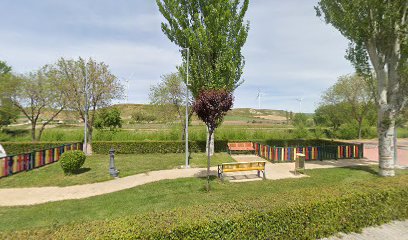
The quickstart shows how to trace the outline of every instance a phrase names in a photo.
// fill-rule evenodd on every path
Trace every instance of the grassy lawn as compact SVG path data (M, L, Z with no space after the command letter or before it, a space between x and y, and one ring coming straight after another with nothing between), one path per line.
M112 179L109 174L109 155L98 155L96 154L88 157L79 174L70 176L65 176L58 162L41 168L26 172L22 172L9 177L0 179L0 188L25 187L56 186L66 186L105 181ZM167 154L147 154L115 155L116 168L120 171L120 177L122 177L150 171L160 170L177 168L185 164L185 153L171 153ZM205 153L192 153L190 163L191 167L206 167L207 163L207 158ZM234 161L227 153L215 153L211 160L212 167L224 162L229 162Z
M353 168L345 168L310 170L306 173L311 177L299 179L291 179L268 181L270 180L241 183L223 183L218 180L212 180L212 189L210 193L204 191L205 179L192 178L161 181L114 193L78 200L71 200L24 207L0 207L0 231L12 231L36 228L38 231L49 230L64 225L89 223L98 220L105 222L124 217L138 216L149 213L160 213L176 209L186 213L200 209L204 211L219 210L222 205L232 201L238 206L249 205L258 202L257 208L269 205L277 206L303 202L309 199L324 199L339 196L356 191L362 191L375 190L379 186L390 188L394 186L402 186L408 189L408 170L399 170L396 178L378 178L376 167L355 167Z

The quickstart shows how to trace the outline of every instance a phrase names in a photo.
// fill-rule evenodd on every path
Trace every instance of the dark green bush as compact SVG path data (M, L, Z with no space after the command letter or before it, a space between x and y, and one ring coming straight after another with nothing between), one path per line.
M70 151L64 152L61 156L59 161L62 169L63 169L64 173L69 175L76 172L81 168L84 163L86 159L86 156L84 152L77 150L73 150L75 151Z

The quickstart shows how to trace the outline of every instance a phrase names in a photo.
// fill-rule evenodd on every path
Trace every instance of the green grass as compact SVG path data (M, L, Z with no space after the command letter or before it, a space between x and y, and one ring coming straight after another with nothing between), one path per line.
M397 132L398 138L408 138L408 128L398 128Z
M250 205L254 202L261 201L262 205L272 205L276 206L296 203L301 203L306 199L324 199L328 197L333 197L364 190L374 190L378 187L391 188L398 185L408 187L408 171L404 170L397 171L399 176L392 178L384 178L378 177L376 167L364 167L308 170L307 174L311 177L299 179L271 180L241 183L223 183L218 180L212 180L212 189L210 193L204 192L205 179L193 178L161 181L114 193L78 200L71 200L24 207L0 207L0 231L31 229L50 229L61 225L77 223L83 223L97 220L108 221L123 217L137 216L148 213L159 213L176 209L187 212L193 211L198 208L207 210L218 209L223 204L231 202Z
M88 157L79 174L69 176L65 176L58 162L47 166L30 171L20 173L0 179L0 188L29 187L52 186L66 186L82 184L105 181L113 179L109 174L109 155L93 155ZM185 164L185 155L182 153L171 153L169 154L148 154L138 155L134 154L124 155L115 155L116 168L120 171L120 177L122 177L150 171L160 170L177 168ZM207 167L207 159L205 153L192 153L190 163L191 167ZM216 153L211 159L212 167L224 162L230 162L234 161L227 153Z

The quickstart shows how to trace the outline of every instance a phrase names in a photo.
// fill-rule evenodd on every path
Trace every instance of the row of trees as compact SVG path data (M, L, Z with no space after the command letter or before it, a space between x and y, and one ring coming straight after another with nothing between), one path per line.
M91 145L92 141L93 128L97 118L96 111L97 109L109 106L113 99L121 98L123 93L123 88L116 77L110 71L108 66L102 62L97 62L91 58L87 60L80 58L76 60L60 58L55 64L46 65L36 71L22 75L12 73L10 67L3 63L1 78L1 102L2 122L9 124L13 118L16 118L16 113L20 112L31 122L31 130L32 140L36 141L40 140L45 127L51 122L64 110L65 110L77 115L82 120L88 119L88 131L87 136ZM9 112L13 117L3 117L3 112ZM98 122L98 126L104 126L104 122ZM15 111L9 111L6 109L12 109Z

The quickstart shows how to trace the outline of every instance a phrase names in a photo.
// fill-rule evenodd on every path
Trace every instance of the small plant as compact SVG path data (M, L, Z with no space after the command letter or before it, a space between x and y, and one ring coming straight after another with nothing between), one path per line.
M86 159L86 155L81 151L77 150L73 151L69 151L65 152L61 155L60 162L61 166L63 170L66 175L70 175L75 173L81 168L84 163Z

